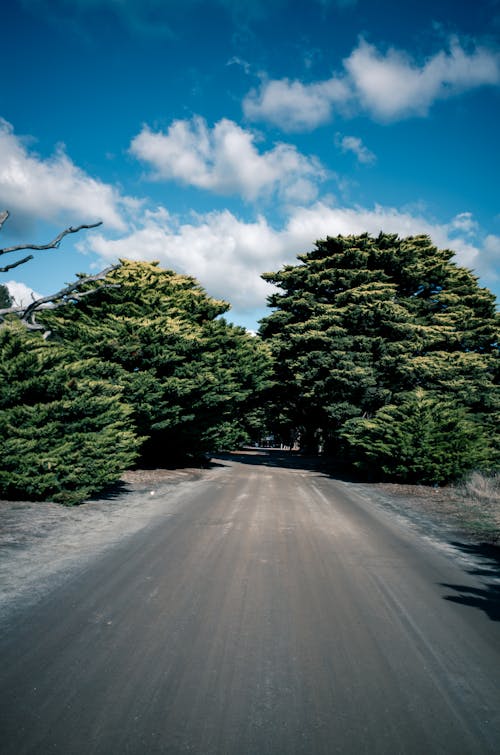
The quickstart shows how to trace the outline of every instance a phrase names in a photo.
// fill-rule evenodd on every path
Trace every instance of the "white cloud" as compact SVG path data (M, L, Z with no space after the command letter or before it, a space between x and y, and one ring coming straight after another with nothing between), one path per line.
M159 260L162 266L192 275L199 279L211 295L226 299L240 312L262 307L271 288L259 278L262 272L279 269L283 264L296 262L296 254L311 251L315 240L328 236L355 234L366 232L376 235L381 231L405 236L427 234L439 248L452 248L457 252L456 259L459 264L475 267L479 273L490 263L488 255L498 254L500 243L497 237L491 237L484 251L466 237L458 235L455 222L439 224L429 221L423 216L388 207L376 206L372 209L336 207L319 202L310 207L300 207L293 210L284 225L278 229L272 227L263 216L252 222L244 222L228 211L211 213L201 216L194 216L190 223L182 223L163 209L146 214L143 224L121 239L110 241L102 234L94 234L80 243L107 261L121 257L146 260Z
M434 102L486 85L498 85L500 81L500 55L483 47L478 47L468 53L457 38L451 38L448 49L440 51L420 64L403 51L391 48L384 54L363 39L343 62L343 70L326 80L306 84L296 80L263 80L259 89L250 91L243 101L244 114L250 119L270 122L286 131L303 131L310 130L329 121L335 109L348 114L347 107L352 111L364 110L376 119L383 121L395 120L413 116L425 116Z
M479 228L478 223L474 219L472 213L468 212L463 212L453 218L449 226L451 231L456 231L468 235L476 234Z
M227 63L226 65L229 66L235 65L240 66L248 76L251 72L252 68L249 62L243 59L238 56L233 56Z
M414 115L426 115L434 102L483 85L494 85L500 83L500 59L498 55L483 48L477 48L469 55L462 47L457 39L451 39L449 51L440 51L420 66L405 53L392 48L384 55L373 46L362 40L344 63L361 105L375 117L384 120L398 119Z
M43 296L23 283L12 280L4 283L2 280L2 284L6 286L12 299L14 304L18 306L25 306L30 304L34 300L42 298Z
M317 159L304 156L293 145L280 143L270 150L260 153L256 146L256 136L228 119L222 119L210 130L202 117L196 117L191 120L177 120L172 123L166 133L153 131L147 126L133 139L130 150L133 155L148 164L154 170L150 178L158 180L176 180L185 184L227 195L236 193L248 200L254 200L259 196L277 192L282 200L309 202L317 196L316 182L324 178L325 172Z
M336 138L336 141L338 145L343 152L350 152L354 154L359 162L365 164L370 164L376 162L376 156L365 146L360 138L352 136L341 136L339 133Z
M8 209L14 217L17 213L24 218L54 220L64 217L69 218L72 225L103 220L109 228L124 230L126 226L121 213L123 209L137 208L138 204L135 200L121 196L115 188L91 177L73 163L60 146L51 157L44 159L26 147L24 141L15 134L11 125L0 118L0 209Z
M357 234L368 232L375 235L382 231L388 233L396 233L401 236L428 235L438 247L453 249L456 253L456 260L460 265L471 266L476 262L480 251L479 247L473 244L469 240L453 235L457 230L450 224L441 224L427 220L424 216L412 214L403 210L377 205L372 209L360 207L346 208L332 207L319 202L311 208L300 208L291 216L287 228L287 234L292 239L298 238L315 240L327 236Z
M264 120L280 127L287 131L308 131L330 120L333 105L348 102L351 96L348 86L342 79L335 77L325 81L307 84L287 79L275 80L264 80L258 90L252 89L243 101L243 108L245 116L252 120Z
M207 289L211 295L228 300L237 307L243 309L264 303L268 287L260 278L260 274L267 266L270 259L275 264L281 264L282 246L279 237L262 217L251 223L241 221L228 211L210 213L204 216L195 217L191 223L181 223L167 213L163 208L156 212L146 214L143 226L121 239L110 241L102 234L96 234L82 243L105 259L128 258L144 260L159 260L163 266L197 277Z
M480 261L481 265L478 271L482 273L486 278L492 281L498 281L500 278L500 236L494 235L488 235L485 240L483 251Z

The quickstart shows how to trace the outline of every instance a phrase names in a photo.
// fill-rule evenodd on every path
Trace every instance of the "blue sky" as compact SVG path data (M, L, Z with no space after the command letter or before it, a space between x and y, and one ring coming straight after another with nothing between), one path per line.
M77 272L95 273L120 257L159 260L163 266L196 276L211 294L231 302L230 320L251 327L265 313L268 288L259 273L279 268L328 234L387 231L407 235L427 232L438 246L454 249L458 262L474 269L483 284L500 294L499 120L500 110L500 1L483 0L474 3L347 0L247 0L182 0L15 0L2 10L0 113L0 204L12 214L2 230L1 247L26 241L45 243L64 227L103 220L101 228L66 238L59 250L38 253L35 260L1 276L19 298L24 285L46 295L73 281Z

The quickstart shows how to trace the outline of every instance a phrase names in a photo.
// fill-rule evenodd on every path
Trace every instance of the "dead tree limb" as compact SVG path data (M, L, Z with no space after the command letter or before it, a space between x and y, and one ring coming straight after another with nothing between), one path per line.
M89 294L99 290L103 286L87 291L79 292L78 288L88 283L103 279L106 275L119 267L119 265L113 265L92 276L84 276L79 280L69 285L52 295L46 296L32 302L24 311L23 319L29 321L32 313L44 305L52 302L54 306L60 306L71 301L76 301Z
M65 287L59 291L51 295L37 299L32 302L27 306L13 306L4 309L0 309L0 322L4 321L6 316L10 314L16 315L20 321L28 330L37 331L44 331L44 338L48 338L51 332L43 325L37 322L35 318L37 311L46 306L51 305L51 309L79 301L85 297L93 294L103 289L114 288L119 287L119 284L104 284L88 290L80 291L78 289L86 284L102 280L109 273L116 269L121 265L113 265L106 268L96 275L88 276L84 276L79 280Z
M10 215L8 211L6 210L0 212L0 230Z
M43 251L50 249L58 248L63 238L67 235L77 233L84 229L90 229L98 227L102 224L102 220L93 224L83 224L76 227L71 226L58 234L53 240L46 244L38 245L26 243L0 249L0 256L9 253L25 250ZM0 215L0 230L10 215L8 211L3 211ZM30 260L34 256L31 255L18 262L13 265L14 267Z
M89 283L102 280L110 272L120 266L115 264L92 276L81 276L79 280L48 296L35 299L28 305L14 305L4 309L0 309L0 323L4 322L7 315L15 315L24 326L30 330L44 331L44 338L48 337L51 333L44 326L36 322L35 316L38 310L49 305L53 308L76 302L102 288L116 288L116 284L105 284L82 291L81 287ZM50 249L58 248L61 242L67 235L77 233L82 230L95 228L102 225L102 221L91 224L82 224L76 227L71 226L60 232L53 240L46 244L24 244L0 248L0 255L26 250L42 251ZM33 259L33 255L29 255L12 263L0 268L0 273L4 273L21 265ZM0 211L0 231L10 215L8 210Z
M7 272L12 269L18 267L18 266L27 262L34 258L33 254L28 256L26 257L21 259L14 263L12 263L3 267L0 267L0 273L4 273Z

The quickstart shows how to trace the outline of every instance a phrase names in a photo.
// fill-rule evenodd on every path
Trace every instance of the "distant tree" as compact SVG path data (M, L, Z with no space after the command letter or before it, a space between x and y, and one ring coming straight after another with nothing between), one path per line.
M11 307L13 302L8 289L5 285L0 284L0 309L6 309Z
M300 432L303 445L315 447L321 442L331 452L344 446L342 427L353 418L372 419L383 406L397 404L402 394L422 388L467 410L486 428L493 448L498 448L498 420L500 405L498 384L499 354L498 317L493 294L478 285L477 278L469 271L452 262L453 252L437 249L426 236L402 238L382 233L376 238L364 235L329 238L317 242L313 251L299 256L299 264L286 266L280 271L262 276L279 288L268 300L274 311L262 321L260 334L271 346L275 358L277 386L274 403L282 425Z

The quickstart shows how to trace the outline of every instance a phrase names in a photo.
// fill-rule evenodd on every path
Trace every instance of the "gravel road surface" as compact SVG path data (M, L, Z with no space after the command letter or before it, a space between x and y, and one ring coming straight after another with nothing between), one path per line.
M340 482L279 453L250 453L219 458L219 464L199 478L173 486L159 486L148 515L137 513L151 491L143 490L121 516L131 521L113 541L104 523L97 538L108 547L83 547L84 558L57 553L52 570L41 557L39 579L27 570L24 590L11 583L4 596L0 645L0 753L7 755L62 753L68 755L178 754L223 755L361 754L498 753L500 746L500 576L492 563L481 563L466 545L451 547L421 533L417 527L373 501L363 487Z

